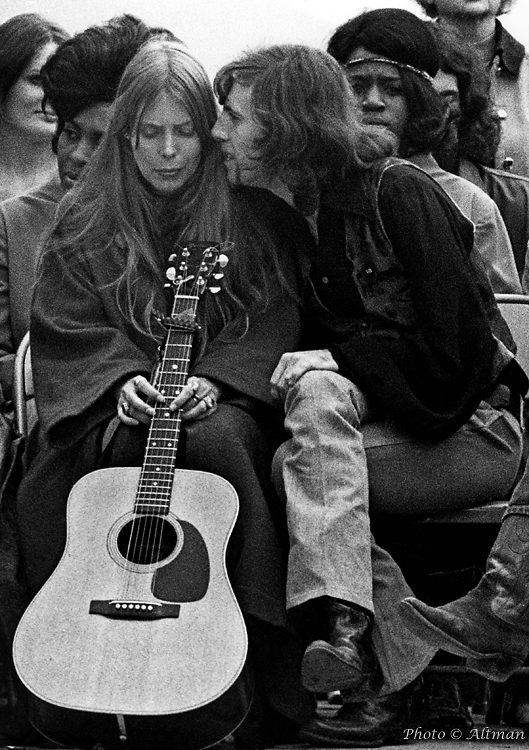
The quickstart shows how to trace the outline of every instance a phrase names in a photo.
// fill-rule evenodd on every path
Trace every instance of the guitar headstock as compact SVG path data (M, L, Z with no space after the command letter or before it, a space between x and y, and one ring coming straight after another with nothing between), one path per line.
M227 253L232 243L225 242L216 245L207 243L195 243L179 248L169 258L170 266L165 273L168 280L167 287L173 287L175 295L198 297L202 295L206 289L213 293L220 291L219 281L224 277L222 270L228 263Z

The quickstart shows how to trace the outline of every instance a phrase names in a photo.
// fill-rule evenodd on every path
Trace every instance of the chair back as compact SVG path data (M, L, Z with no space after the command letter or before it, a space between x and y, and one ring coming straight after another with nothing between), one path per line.
M34 394L30 352L30 340L28 331L23 338L16 352L14 366L13 391L13 396L15 423L15 428L18 435L26 437L28 433L28 401Z

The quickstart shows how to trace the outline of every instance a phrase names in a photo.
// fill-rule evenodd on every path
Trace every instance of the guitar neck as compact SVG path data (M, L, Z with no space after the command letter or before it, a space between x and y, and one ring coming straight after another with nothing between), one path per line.
M194 335L196 328L195 320L198 296L186 295L175 296L172 315L165 322L167 333L154 383L155 387L165 396L166 400L163 404L158 403L154 406L155 412L151 422L144 459L137 492L135 511L141 514L166 515L169 511L182 417L181 410L169 411L168 406L187 382Z

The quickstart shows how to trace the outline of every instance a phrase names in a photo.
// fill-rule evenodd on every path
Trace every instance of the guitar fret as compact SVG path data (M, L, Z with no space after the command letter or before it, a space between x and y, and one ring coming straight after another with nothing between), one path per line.
M169 411L168 404L181 390L187 381L194 337L196 328L196 314L199 298L206 287L205 279L212 271L218 256L208 248L203 252L198 274L193 277L188 270L188 252L184 253L174 275L167 274L177 289L174 299L171 315L161 320L167 328L167 335L153 385L167 398L165 404L155 404L155 413L150 426L144 460L137 489L135 510L140 513L169 512L174 482L177 450L182 419L180 410L173 412ZM183 290L194 293L181 294Z

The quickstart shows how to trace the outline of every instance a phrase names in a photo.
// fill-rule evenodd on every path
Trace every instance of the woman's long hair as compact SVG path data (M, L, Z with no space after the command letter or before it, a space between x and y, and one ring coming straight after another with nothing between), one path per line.
M156 239L160 230L160 221L172 223L172 236L179 245L195 242L220 243L230 240L234 243L229 278L240 278L243 268L252 262L246 258L247 244L244 227L232 220L231 199L219 148L210 133L217 116L217 107L211 85L202 66L183 46L173 41L157 40L146 43L126 67L113 108L110 125L97 151L79 181L65 197L59 206L58 223L46 248L102 259L121 250L122 272L113 282L120 311L141 331L151 332L155 299L161 292L164 282L156 249ZM157 197L140 174L133 155L135 133L145 111L161 92L167 92L181 102L190 116L202 147L199 167L187 185L174 197ZM228 282L222 296L223 304L208 306L225 323L237 317L246 319L246 312L253 305L265 305L268 293L267 282L253 279L244 286ZM152 291L149 301L139 315L136 305L137 283L140 278Z
M237 60L223 67L217 74L214 84L219 100L223 105L235 81L244 87L252 87L251 99L254 117L262 131L262 136L256 139L255 146L260 168L271 176L280 178L292 191L296 206L308 216L317 208L320 189L323 184L348 171L365 169L376 159L394 153L394 141L379 132L363 130L354 117L354 101L343 70L328 54L320 50L300 45L277 45L247 53Z
M15 16L0 25L0 105L7 97L12 87L17 81L35 56L43 47L52 42L59 44L69 38L69 34L56 24L35 13L28 13Z

